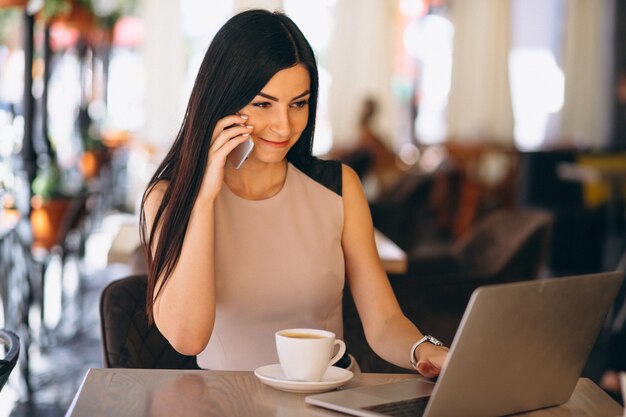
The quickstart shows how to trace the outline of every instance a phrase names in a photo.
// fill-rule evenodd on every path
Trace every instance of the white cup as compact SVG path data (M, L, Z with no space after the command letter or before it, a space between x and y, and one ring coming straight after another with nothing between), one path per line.
M345 343L341 340L336 339L335 334L324 330L300 328L301 329L287 329L278 331L275 335L277 351L281 366L286 377L291 380L317 382L321 380L326 370L343 356L346 350ZM338 352L333 356L334 345L340 346Z

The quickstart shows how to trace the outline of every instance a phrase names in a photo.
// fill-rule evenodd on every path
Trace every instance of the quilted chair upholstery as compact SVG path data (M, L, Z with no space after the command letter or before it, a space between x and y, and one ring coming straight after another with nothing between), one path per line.
M436 286L449 283L478 282L485 284L496 282L509 282L535 278L544 262L550 238L553 218L549 212L538 209L495 210L477 223L472 230L449 247L441 247L434 250L418 248L409 255L408 275L417 277L421 283L429 282Z
M409 255L409 268L407 274L400 276L391 276L390 281L403 312L422 332L433 335L449 345L452 341L472 293L478 287L484 285L536 279L545 260L551 234L552 216L544 210L517 209L495 211L483 218L463 237L449 247L426 250L421 249ZM346 344L364 372L406 372L399 368L386 363L376 356L366 344L360 322L348 290L344 299L344 320Z
M18 360L20 349L20 341L18 336L13 332L6 330L0 330L0 343L6 346L6 353L4 358L0 359L0 392L6 383Z
M397 292L403 293L399 300L403 308L419 327L438 336L447 343L451 343L473 291L479 286L536 279L541 268L545 263L552 231L553 217L549 212L536 209L498 210L487 216L474 227L469 233L446 250L444 249L435 256L429 256L420 251L410 254L408 275L393 283ZM418 293L417 299L406 295Z
M146 290L147 284L145 275L136 275L113 281L103 290L100 300L101 334L102 338L103 362L105 367L118 368L194 369L199 369L195 357L182 355L174 349L159 331L155 325L149 326L145 309Z

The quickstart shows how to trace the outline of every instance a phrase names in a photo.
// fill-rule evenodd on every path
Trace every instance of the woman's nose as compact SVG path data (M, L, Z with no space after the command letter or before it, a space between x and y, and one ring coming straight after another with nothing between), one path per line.
M291 128L289 119L288 110L281 110L274 116L273 122L270 126L270 130L274 133L282 138L288 138L291 132Z

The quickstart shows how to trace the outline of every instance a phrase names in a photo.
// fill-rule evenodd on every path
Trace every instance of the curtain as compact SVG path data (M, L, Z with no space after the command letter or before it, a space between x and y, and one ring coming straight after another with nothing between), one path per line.
M160 149L169 148L179 128L185 109L185 99L181 93L181 87L184 83L185 73L184 45L180 27L180 10L178 2L159 2L144 0L140 3L141 11L145 24L146 35L141 48L142 57L144 61L145 87L144 97L145 121L141 134L142 140Z
M379 111L376 128L385 139L390 139L393 124L392 109L391 79L394 53L393 40L394 19L397 2L384 0L339 0L335 6L335 25L329 50L328 69L331 78L330 95L330 107L334 144L338 147L350 146L356 142L358 131L358 118L363 100L368 96L374 96L379 102Z
M448 136L452 141L474 142L488 141L510 145L514 144L513 127L513 116L508 71L508 59L510 32L510 2L501 0L464 0L450 3L450 17L455 29L451 86L448 108Z
M612 37L613 29L611 14L614 9L612 0L569 0L566 5L564 49L565 97L562 112L561 132L558 144L597 148L607 145L609 139L611 118L613 51Z

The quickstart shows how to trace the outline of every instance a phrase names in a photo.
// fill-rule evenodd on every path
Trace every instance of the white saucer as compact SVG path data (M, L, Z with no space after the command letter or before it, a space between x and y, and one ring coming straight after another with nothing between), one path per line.
M340 387L349 381L353 376L353 372L338 367L332 366L328 368L320 382L293 381L288 379L284 374L280 364L273 364L257 368L254 372L255 376L262 382L277 389L290 392L303 393L314 393L328 391Z

